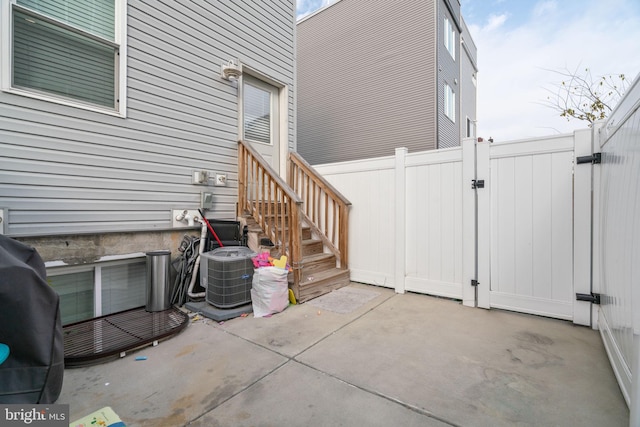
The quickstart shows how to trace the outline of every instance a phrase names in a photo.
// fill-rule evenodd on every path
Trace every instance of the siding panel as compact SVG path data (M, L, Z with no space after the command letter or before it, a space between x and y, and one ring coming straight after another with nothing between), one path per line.
M437 43L438 69L438 140L438 148L446 148L460 146L460 132L461 108L460 65L461 52L460 39L460 33L454 23L455 37L455 60L451 55L444 45L443 37L444 31L444 19L447 18L453 23L459 21L458 16L451 14L448 8L441 4L439 8L437 24L439 39ZM449 85L455 94L455 120L452 120L444 114L444 89L445 84ZM458 3L455 1L450 4Z
M435 148L436 108L435 2L391 2L379 0L364 3L351 0L341 0L297 25L298 83L298 151L312 164L368 158L393 154L396 147L407 147L411 152Z

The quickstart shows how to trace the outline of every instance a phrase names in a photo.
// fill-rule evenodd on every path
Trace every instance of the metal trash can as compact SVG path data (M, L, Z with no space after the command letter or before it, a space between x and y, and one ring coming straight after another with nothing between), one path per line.
M170 278L169 269L171 253L167 250L160 250L146 253L146 265L147 269L146 286L147 296L145 309L149 312L153 312L166 310L170 308Z

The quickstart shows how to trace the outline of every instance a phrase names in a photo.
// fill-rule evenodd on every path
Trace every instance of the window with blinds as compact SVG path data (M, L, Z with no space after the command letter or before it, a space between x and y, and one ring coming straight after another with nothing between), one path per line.
M118 110L118 83L119 49L115 34L116 8L115 0L16 0L12 10L13 27L11 85L15 88L60 97L78 102Z
M244 138L247 140L269 144L271 143L271 92L256 86L249 83L244 83L243 94L244 118L243 122L244 130Z

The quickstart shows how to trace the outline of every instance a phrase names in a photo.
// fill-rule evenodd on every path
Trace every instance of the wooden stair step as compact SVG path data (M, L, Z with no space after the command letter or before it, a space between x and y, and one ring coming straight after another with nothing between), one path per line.
M323 252L323 245L322 241L313 239L302 240L302 250L303 260L305 256L321 253Z
M318 253L303 257L302 264L303 277L315 274L315 272L332 269L336 267L336 259L335 255L328 253Z
M328 270L320 271L311 276L305 277L307 278L300 283L299 290L298 301L302 303L309 300L327 293L333 290L346 286L350 283L350 274L349 270L334 268Z

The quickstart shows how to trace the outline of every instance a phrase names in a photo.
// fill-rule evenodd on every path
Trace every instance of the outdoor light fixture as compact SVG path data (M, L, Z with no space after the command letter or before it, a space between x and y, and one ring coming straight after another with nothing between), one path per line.
M233 60L229 60L226 64L221 64L221 76L223 79L231 81L236 80L243 74L239 67Z

